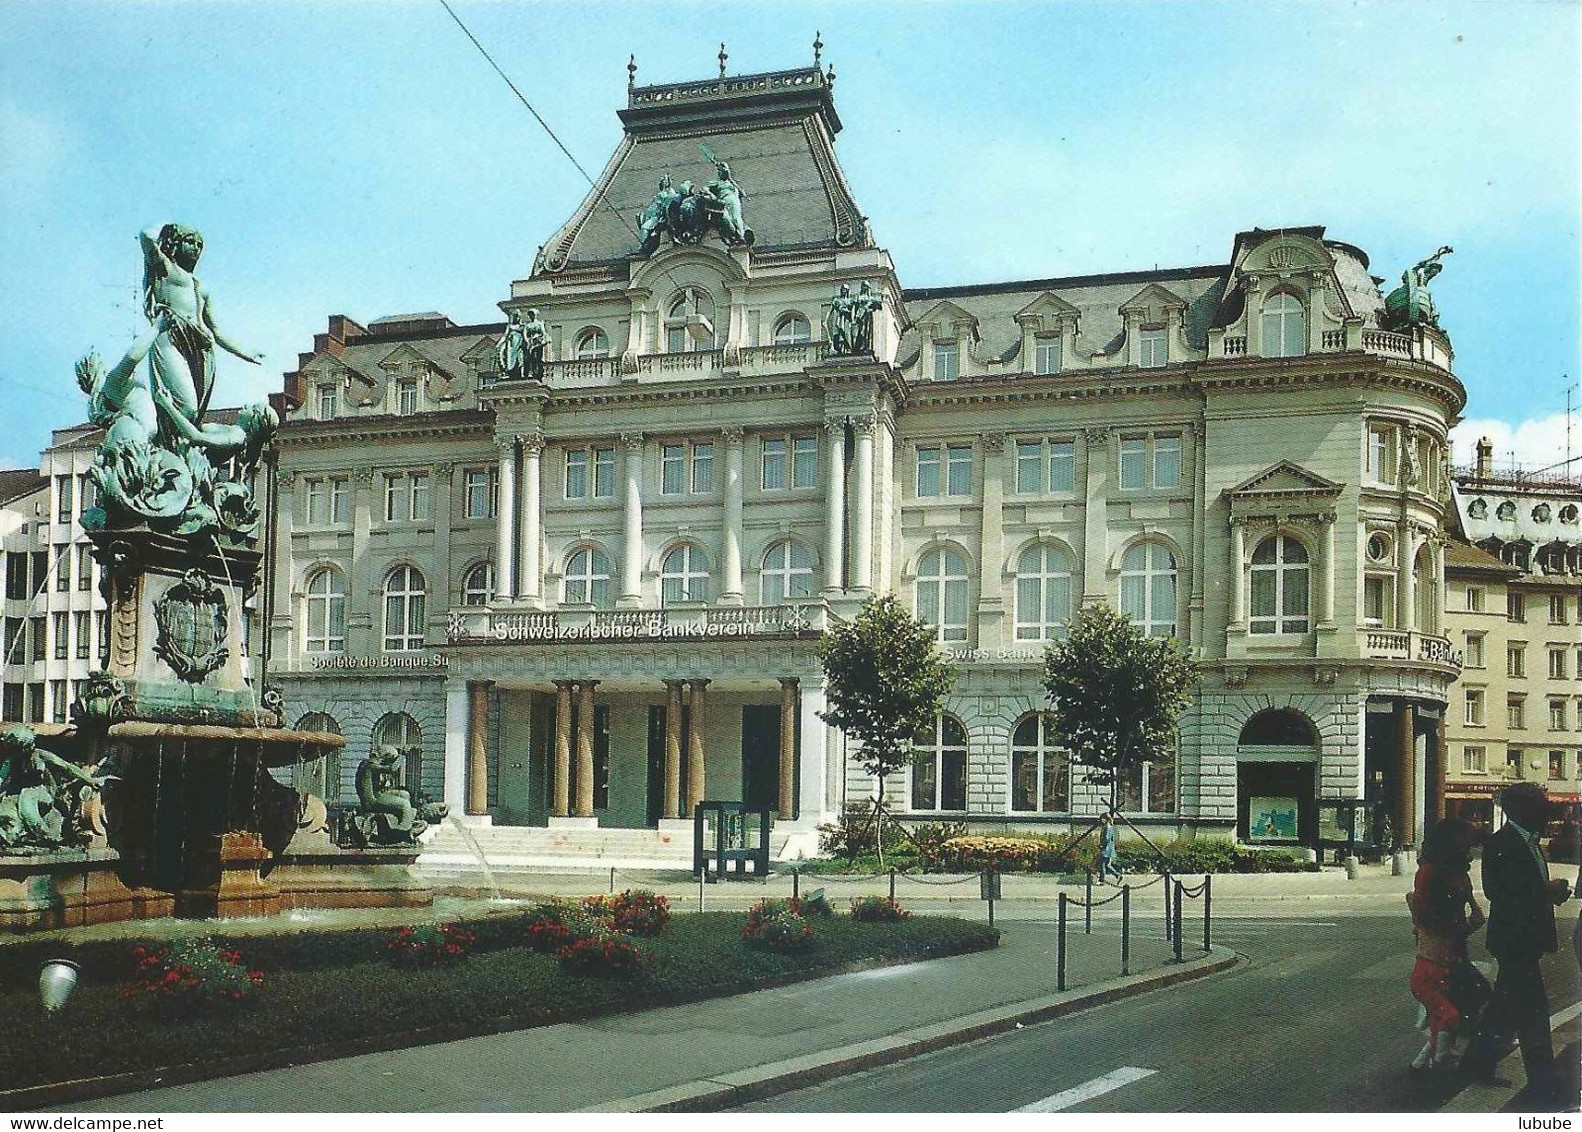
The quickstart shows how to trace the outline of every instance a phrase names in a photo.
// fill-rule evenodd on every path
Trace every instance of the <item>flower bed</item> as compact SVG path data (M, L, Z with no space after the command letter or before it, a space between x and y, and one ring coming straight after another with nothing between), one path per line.
M438 967L455 965L467 956L477 939L476 933L456 924L426 924L413 927L401 927L387 944L387 950L398 964L411 967Z
M902 907L895 901L887 897L869 895L853 897L851 901L851 915L853 919L865 922L896 922L909 918L911 913Z
M231 1006L250 1000L263 984L263 972L247 968L238 950L222 947L209 939L193 939L162 946L136 946L130 951L135 963L135 976L118 991L120 999L136 1007L153 1005L171 1014L208 1008Z
M813 946L814 932L811 924L800 912L799 901L768 897L750 908L741 932L742 940L752 946L786 952L805 951Z

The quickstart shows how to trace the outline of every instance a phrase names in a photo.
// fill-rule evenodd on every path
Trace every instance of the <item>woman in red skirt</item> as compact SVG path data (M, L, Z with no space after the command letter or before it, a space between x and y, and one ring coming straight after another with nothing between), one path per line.
M1425 837L1413 890L1407 897L1417 941L1416 962L1410 978L1410 990L1427 1012L1428 1041L1411 1064L1415 1069L1448 1067L1454 1060L1454 1045L1463 1017L1451 994L1452 972L1459 965L1468 964L1467 938L1482 927L1486 919L1474 896L1470 876L1470 853L1482 837L1475 827L1457 818L1437 822Z

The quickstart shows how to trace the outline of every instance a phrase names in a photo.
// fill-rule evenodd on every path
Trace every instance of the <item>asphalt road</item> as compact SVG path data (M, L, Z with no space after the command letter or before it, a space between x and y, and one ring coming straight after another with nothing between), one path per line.
M1247 955L1248 962L1225 974L1110 1004L1081 1014L763 1100L744 1109L775 1112L955 1111L1006 1112L1033 1106L1033 1111L1124 1112L1432 1112L1452 1101L1460 1081L1410 1071L1409 1062L1423 1042L1406 982L1413 962L1413 941L1404 914L1384 914L1379 902L1359 910L1316 901L1277 920L1251 905L1224 907L1216 917L1216 941ZM1569 946L1545 965L1552 1015L1582 998ZM1556 1032L1556 1052L1574 1064L1578 1056L1575 1020ZM1569 927L1576 905L1568 905L1559 918ZM1474 958L1488 959L1476 943Z

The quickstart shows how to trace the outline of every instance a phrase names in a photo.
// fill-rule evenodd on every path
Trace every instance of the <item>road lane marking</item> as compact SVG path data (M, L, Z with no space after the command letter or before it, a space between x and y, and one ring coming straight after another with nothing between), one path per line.
M1016 1113L1050 1113L1060 1111L1095 1098L1157 1073L1157 1070L1134 1067L1123 1067L1109 1073L1026 1106L1011 1110Z
M1582 1000L1580 1000L1552 1015L1550 1021L1552 1030L1557 1029L1582 1014Z

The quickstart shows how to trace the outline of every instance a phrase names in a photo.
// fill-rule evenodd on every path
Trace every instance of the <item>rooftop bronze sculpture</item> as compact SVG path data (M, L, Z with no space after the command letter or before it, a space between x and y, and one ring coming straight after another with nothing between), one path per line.
M1442 257L1453 252L1451 247L1443 246L1431 256L1403 272L1401 285L1389 293L1385 298L1384 329L1397 331L1420 325L1438 328L1438 315L1427 285L1443 270Z

